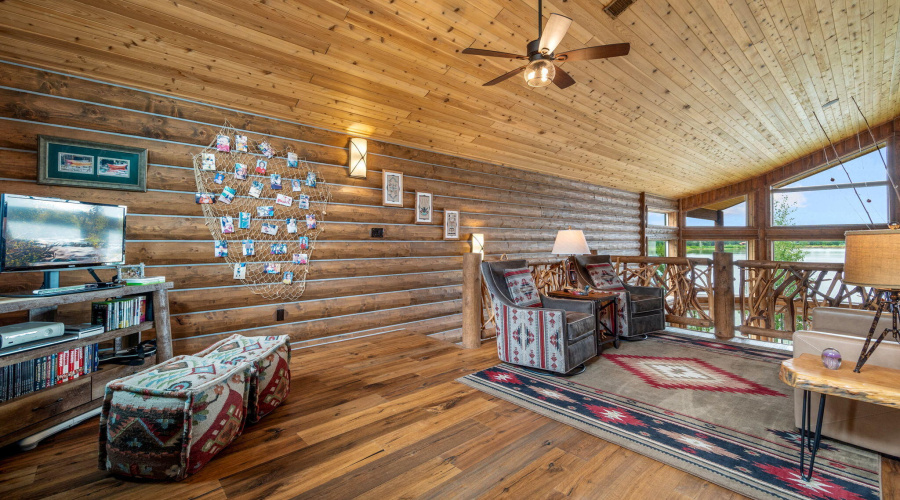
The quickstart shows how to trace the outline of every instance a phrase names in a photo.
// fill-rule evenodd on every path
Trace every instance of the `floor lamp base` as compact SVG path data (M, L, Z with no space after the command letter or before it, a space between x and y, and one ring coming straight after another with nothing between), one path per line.
M876 290L878 308L862 349L857 363L854 372L859 373L861 369L875 350L889 333L892 334L894 339L900 341L900 330L898 330L898 322L900 322L900 291L896 290ZM892 327L884 329L873 344L872 341L882 314L885 310L889 311L892 317Z

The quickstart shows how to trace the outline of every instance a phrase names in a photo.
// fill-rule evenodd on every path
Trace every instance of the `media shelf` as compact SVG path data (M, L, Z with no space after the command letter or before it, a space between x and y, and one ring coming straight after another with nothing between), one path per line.
M21 362L41 357L55 354L59 352L82 347L115 339L121 337L138 333L154 328L154 321L146 321L136 325L120 329L112 330L99 334L83 338L76 339L18 352L0 357L0 368Z
M86 302L102 301L107 299L149 294L152 314L152 319L133 326L109 331L81 339L75 339L0 356L0 368L75 348L113 340L151 329L156 329L157 354L146 359L143 366L101 365L98 370L69 381L11 399L0 404L0 448L98 408L102 403L106 383L172 357L172 345L167 291L174 287L172 282L151 285L129 286L56 296L19 298L0 298L0 314L24 311L29 311L29 321L52 321L58 306Z

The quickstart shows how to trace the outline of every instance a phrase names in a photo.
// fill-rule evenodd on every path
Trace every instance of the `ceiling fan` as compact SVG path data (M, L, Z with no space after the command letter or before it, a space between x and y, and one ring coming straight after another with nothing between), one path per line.
M498 57L514 59L529 60L528 64L509 72L483 84L483 86L492 86L523 72L527 85L534 87L544 87L553 82L562 90L574 84L575 80L566 72L553 64L553 61L576 61L607 58L628 55L630 48L629 42L582 48L557 54L553 52L564 37L572 22L570 18L557 14L551 14L545 28L541 29L542 19L542 0L538 1L538 39L527 43L527 55L520 55L511 53L471 48L463 49L462 54L480 55L487 57Z

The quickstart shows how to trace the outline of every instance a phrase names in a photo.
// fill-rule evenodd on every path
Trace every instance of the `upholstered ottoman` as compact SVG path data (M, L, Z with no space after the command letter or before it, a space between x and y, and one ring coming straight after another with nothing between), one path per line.
M246 337L236 334L214 344L195 355L227 364L252 363L256 370L251 380L248 410L248 420L254 423L273 411L286 399L290 389L290 342L288 336Z
M148 369L111 382L107 385L100 423L100 469L120 475L142 478L179 480L198 471L242 432L246 414L250 379L253 371L251 363L229 365L198 357L180 356Z

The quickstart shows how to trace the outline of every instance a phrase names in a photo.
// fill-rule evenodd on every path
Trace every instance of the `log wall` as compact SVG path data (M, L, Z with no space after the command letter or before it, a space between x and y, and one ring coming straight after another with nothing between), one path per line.
M297 346L404 329L451 339L460 337L462 254L468 251L471 232L485 233L487 258L548 258L557 229L583 228L593 250L633 256L639 252L640 211L639 194L377 141L369 141L369 171L367 179L349 179L346 166L349 135L184 99L10 63L0 64L0 192L128 205L127 262L147 264L147 275L164 275L176 285L170 296L176 354L193 352L235 331L247 334L289 334ZM315 164L321 174L332 186L333 197L310 271L307 289L298 302L276 303L256 295L231 277L231 268L213 256L213 242L195 199L191 155L214 140L215 133L225 121L255 137L267 136L277 150L289 146ZM142 193L46 186L36 184L37 135L51 135L148 148L148 192ZM404 172L405 208L381 207L381 169ZM435 224L413 225L414 190L434 192ZM0 274L0 291L29 290L39 285L40 273ZM461 241L442 241L443 209L461 210ZM85 271L62 272L63 285L91 281ZM372 227L384 227L384 239L368 238ZM277 309L285 309L284 321L275 321ZM672 203L652 197L654 206ZM4 317L1 322L9 323L22 318Z

